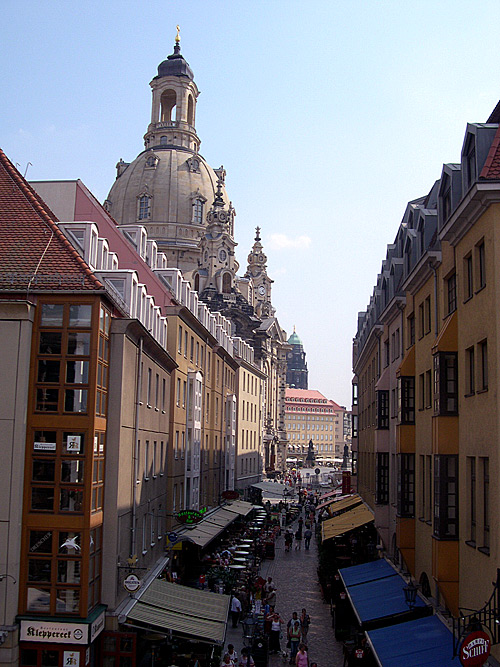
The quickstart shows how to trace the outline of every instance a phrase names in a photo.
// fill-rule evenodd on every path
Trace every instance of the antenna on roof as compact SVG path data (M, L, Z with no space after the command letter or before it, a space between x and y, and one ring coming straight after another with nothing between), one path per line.
M28 162L26 166L25 173L24 171L24 176L22 177L26 178L26 176L28 169L30 165L33 166L31 162Z

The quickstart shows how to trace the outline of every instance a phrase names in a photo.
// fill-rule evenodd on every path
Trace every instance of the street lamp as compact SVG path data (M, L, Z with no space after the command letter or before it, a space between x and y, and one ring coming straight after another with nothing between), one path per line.
M418 588L410 579L409 583L405 586L403 588L405 599L405 601L408 606L410 611L414 608L416 601L417 592Z

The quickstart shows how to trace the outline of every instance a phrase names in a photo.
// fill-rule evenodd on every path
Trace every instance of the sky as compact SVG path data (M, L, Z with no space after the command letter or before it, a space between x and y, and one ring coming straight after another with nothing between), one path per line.
M351 408L352 340L356 333L358 312L366 310L388 245L393 242L408 201L427 194L440 174L443 163L458 162L467 122L485 122L500 98L499 1L425 0L174 0L88 0L84 2L3 0L0 38L5 59L0 78L3 103L0 118L0 147L29 180L81 179L102 203L115 179L117 160L132 161L141 151L151 111L150 83L160 63L172 52L177 24L181 27L181 52L192 68L200 93L197 104L196 129L202 143L200 152L214 168L225 165L226 188L236 210L235 233L240 270L243 274L258 225L273 282L272 299L280 325L290 336L295 328L303 343L309 370L309 386L347 408Z

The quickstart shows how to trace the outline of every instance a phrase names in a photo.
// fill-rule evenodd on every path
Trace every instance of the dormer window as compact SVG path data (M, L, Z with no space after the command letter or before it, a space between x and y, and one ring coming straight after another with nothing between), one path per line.
M465 159L466 174L467 182L467 187L470 187L475 181L477 176L476 167L476 161L475 138L473 135L470 135L467 144Z
M149 156L146 161L145 166L148 168L155 168L157 164L157 158L154 156Z
M151 201L152 197L146 194L142 194L138 199L138 220L146 220L150 219L151 215Z

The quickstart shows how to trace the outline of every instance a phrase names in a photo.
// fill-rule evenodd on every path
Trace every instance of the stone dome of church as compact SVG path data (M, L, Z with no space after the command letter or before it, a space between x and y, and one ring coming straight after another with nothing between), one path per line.
M188 63L180 53L180 48L178 44L176 44L173 54L169 55L166 60L161 63L158 67L158 78L166 76L185 76L194 81L194 75Z
M294 331L290 337L289 338L287 342L292 345L300 345L302 346L303 344L301 340L295 331Z

